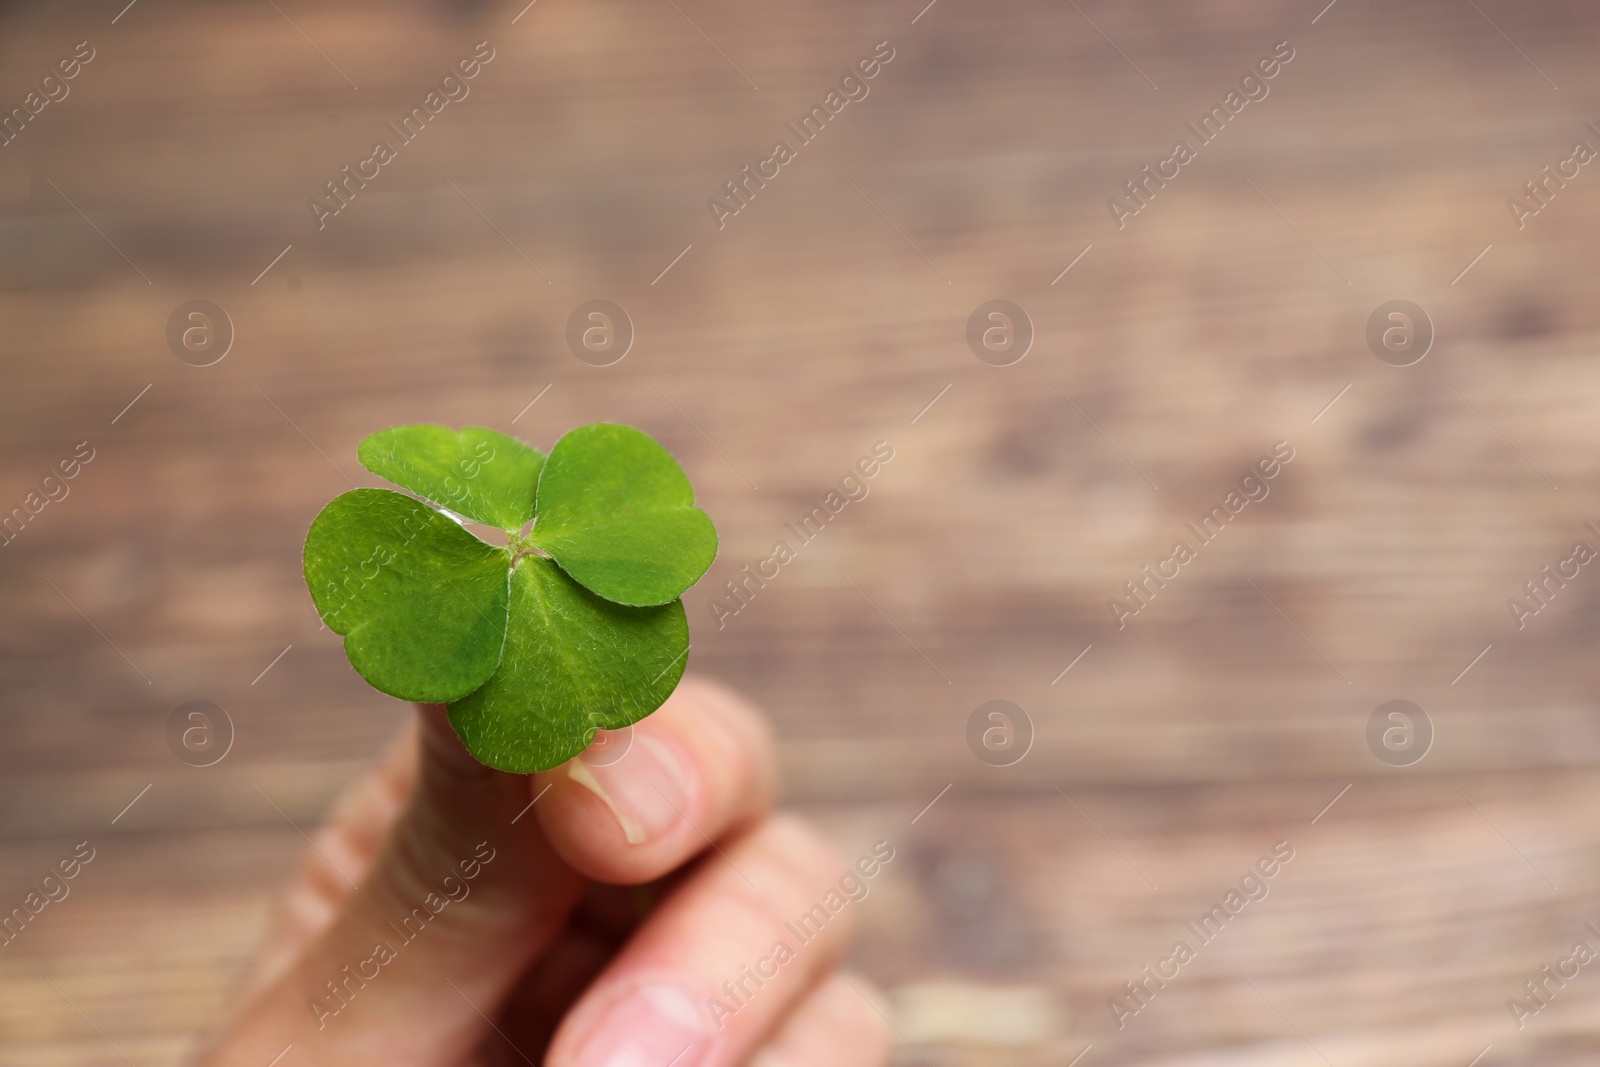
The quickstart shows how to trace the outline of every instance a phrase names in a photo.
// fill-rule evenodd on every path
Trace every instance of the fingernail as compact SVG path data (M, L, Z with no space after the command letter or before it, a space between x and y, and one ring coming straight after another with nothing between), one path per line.
M701 1061L710 1043L710 1031L707 1021L689 995L674 985L656 984L639 987L614 1004L594 1029L576 1057L577 1067L693 1067Z
M662 835L683 819L688 792L683 765L661 741L638 733L626 756L614 762L597 765L578 758L567 763L567 773L571 779L596 794L612 810L629 844L639 844Z

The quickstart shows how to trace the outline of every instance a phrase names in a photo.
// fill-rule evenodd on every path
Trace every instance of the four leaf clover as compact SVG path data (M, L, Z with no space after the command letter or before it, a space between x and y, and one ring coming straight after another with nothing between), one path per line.
M597 422L564 434L548 455L490 428L413 425L380 431L363 440L357 453L364 467L410 493L364 487L338 496L319 513L308 532L303 559L306 580L319 614L341 636L352 667L376 689L404 700L447 703L451 722L473 755L488 766L519 773L548 769L576 756L600 729L621 729L657 709L676 686L686 666L690 635L680 595L707 570L717 551L716 531L707 513L694 506L693 488L674 458L650 436L632 427ZM506 546L490 544L466 529L469 522L505 531Z

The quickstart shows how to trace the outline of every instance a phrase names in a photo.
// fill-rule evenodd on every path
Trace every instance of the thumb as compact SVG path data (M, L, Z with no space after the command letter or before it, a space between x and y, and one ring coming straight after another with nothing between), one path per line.
M463 1062L478 1045L485 1023L522 973L559 932L582 892L584 880L556 856L531 814L531 777L492 770L476 761L453 732L443 705L421 705L420 764L416 787L372 867L316 941L250 1006L208 1063L261 1066L292 1043L302 1063Z

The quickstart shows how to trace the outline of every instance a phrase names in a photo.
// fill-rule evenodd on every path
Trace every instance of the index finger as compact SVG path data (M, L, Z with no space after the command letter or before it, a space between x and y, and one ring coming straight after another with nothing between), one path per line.
M532 785L540 825L557 854L579 872L595 880L612 883L640 883L660 877L711 846L725 834L759 817L772 806L776 777L771 734L759 712L729 689L703 680L686 678L661 708L626 731L618 731L566 764L535 776Z

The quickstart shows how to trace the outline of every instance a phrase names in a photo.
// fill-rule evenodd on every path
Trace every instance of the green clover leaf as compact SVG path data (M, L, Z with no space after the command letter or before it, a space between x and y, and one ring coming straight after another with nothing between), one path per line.
M687 617L680 599L647 609L620 605L597 596L570 579L551 559L524 555L511 574L510 624L500 665L487 682L471 694L448 705L451 723L476 758L490 766L520 774L548 768L573 758L590 743L596 728L619 729L639 720L659 706L675 688L685 668L689 646Z
M641 606L661 605L674 600L703 575L717 553L716 531L707 514L695 506L692 486L672 456L649 436L632 427L600 423L579 427L567 433L554 446L538 481L538 517L532 532L533 543L553 557L567 573L591 591L618 603Z
M337 497L316 517L308 533L304 556L306 579L319 613L332 630L345 636L346 653L356 671L381 691L411 701L453 700L482 684L498 666L506 630L510 552L484 543L447 516L406 495L384 489L358 489Z
M519 440L489 429L467 426L459 434L445 427L425 424L391 428L368 436L358 447L358 459L368 470L467 519L515 533L533 518L535 491L544 456Z
M546 457L526 444L492 430L424 425L397 427L371 435L358 448L362 465L424 499L385 489L356 489L332 500L313 521L305 543L304 572L317 611L343 637L350 664L371 686L401 699L448 703L453 726L479 761L521 774L558 765L584 750L597 728L618 729L649 715L670 695L685 670L690 640L681 594L705 572L716 552L716 533L708 516L693 504L693 488L672 456L645 433L625 426L597 424L570 431ZM456 517L507 531L505 548L481 541Z

